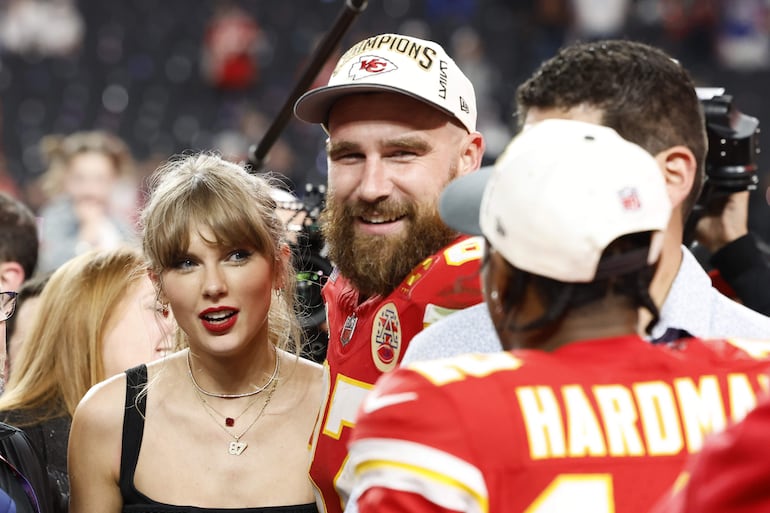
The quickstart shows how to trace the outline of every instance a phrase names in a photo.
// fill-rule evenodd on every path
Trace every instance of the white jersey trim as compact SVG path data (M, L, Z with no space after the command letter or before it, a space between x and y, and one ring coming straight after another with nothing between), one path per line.
M366 489L380 487L419 494L429 501L445 508L472 513L487 513L489 506L488 493L482 473L477 467L457 457L437 449L413 442L393 439L378 439L355 440L350 446L349 461L354 470L353 496L361 496Z

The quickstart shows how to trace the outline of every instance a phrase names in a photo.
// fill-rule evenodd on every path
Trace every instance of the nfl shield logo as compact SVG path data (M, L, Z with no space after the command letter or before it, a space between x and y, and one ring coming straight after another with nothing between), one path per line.
M628 211L637 210L641 208L641 203L636 189L632 187L628 187L619 191L621 202L623 209Z

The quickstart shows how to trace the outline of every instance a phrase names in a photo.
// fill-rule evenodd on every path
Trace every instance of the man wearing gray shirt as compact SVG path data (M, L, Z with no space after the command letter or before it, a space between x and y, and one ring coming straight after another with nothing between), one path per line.
M659 49L640 43L622 40L574 44L565 48L541 66L517 91L518 116L520 128L551 118L573 119L610 126L625 138L643 147L655 157L663 174L674 209L666 233L658 269L650 289L652 298L660 307L660 319L652 331L652 339L658 341L674 340L689 335L705 338L739 337L753 339L770 338L770 319L731 300L712 287L710 278L687 248L682 245L684 225L700 193L703 181L706 152L705 126L694 84L687 71L676 61ZM489 352L502 350L484 303L456 313L424 330L413 339L402 362L441 358L469 352ZM441 208L464 208L467 224L453 227L465 233L477 233L479 203L490 170L482 170L449 184L442 196ZM640 319L640 334L650 318ZM565 215L580 216L580 212L569 212Z

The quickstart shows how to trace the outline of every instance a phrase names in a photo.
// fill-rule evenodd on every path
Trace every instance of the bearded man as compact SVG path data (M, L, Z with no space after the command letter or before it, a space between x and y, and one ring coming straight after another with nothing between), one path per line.
M397 367L412 337L425 327L455 311L482 302L478 273L483 242L480 238L459 235L440 220L437 204L441 191L454 178L478 170L486 143L476 128L475 90L468 79L438 43L395 34L380 34L355 44L340 59L327 85L304 94L295 105L295 115L304 121L321 124L328 134L327 149L329 178L327 204L321 219L330 259L336 267L322 291L327 310L329 341L325 366L325 401L315 429L311 470L319 511L341 513L348 498L340 493L350 476L347 466L347 444L360 404L379 376Z

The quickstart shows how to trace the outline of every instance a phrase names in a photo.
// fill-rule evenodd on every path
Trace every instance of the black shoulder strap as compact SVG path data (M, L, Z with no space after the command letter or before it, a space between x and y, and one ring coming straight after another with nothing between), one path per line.
M0 423L0 470L0 487L16 501L17 511L21 512L34 512L49 513L54 510L49 478L44 465L36 449L24 431L4 423Z
M40 512L41 510L39 501L31 483L17 468L1 455L0 454L0 459L11 471L26 495L33 507L35 511Z
M137 463L143 437L144 421L146 410L146 391L142 393L147 384L147 366L142 364L125 371L127 377L125 406L122 437L122 444L121 461L119 482L121 491L124 497L132 496L135 492L134 483L134 474Z

